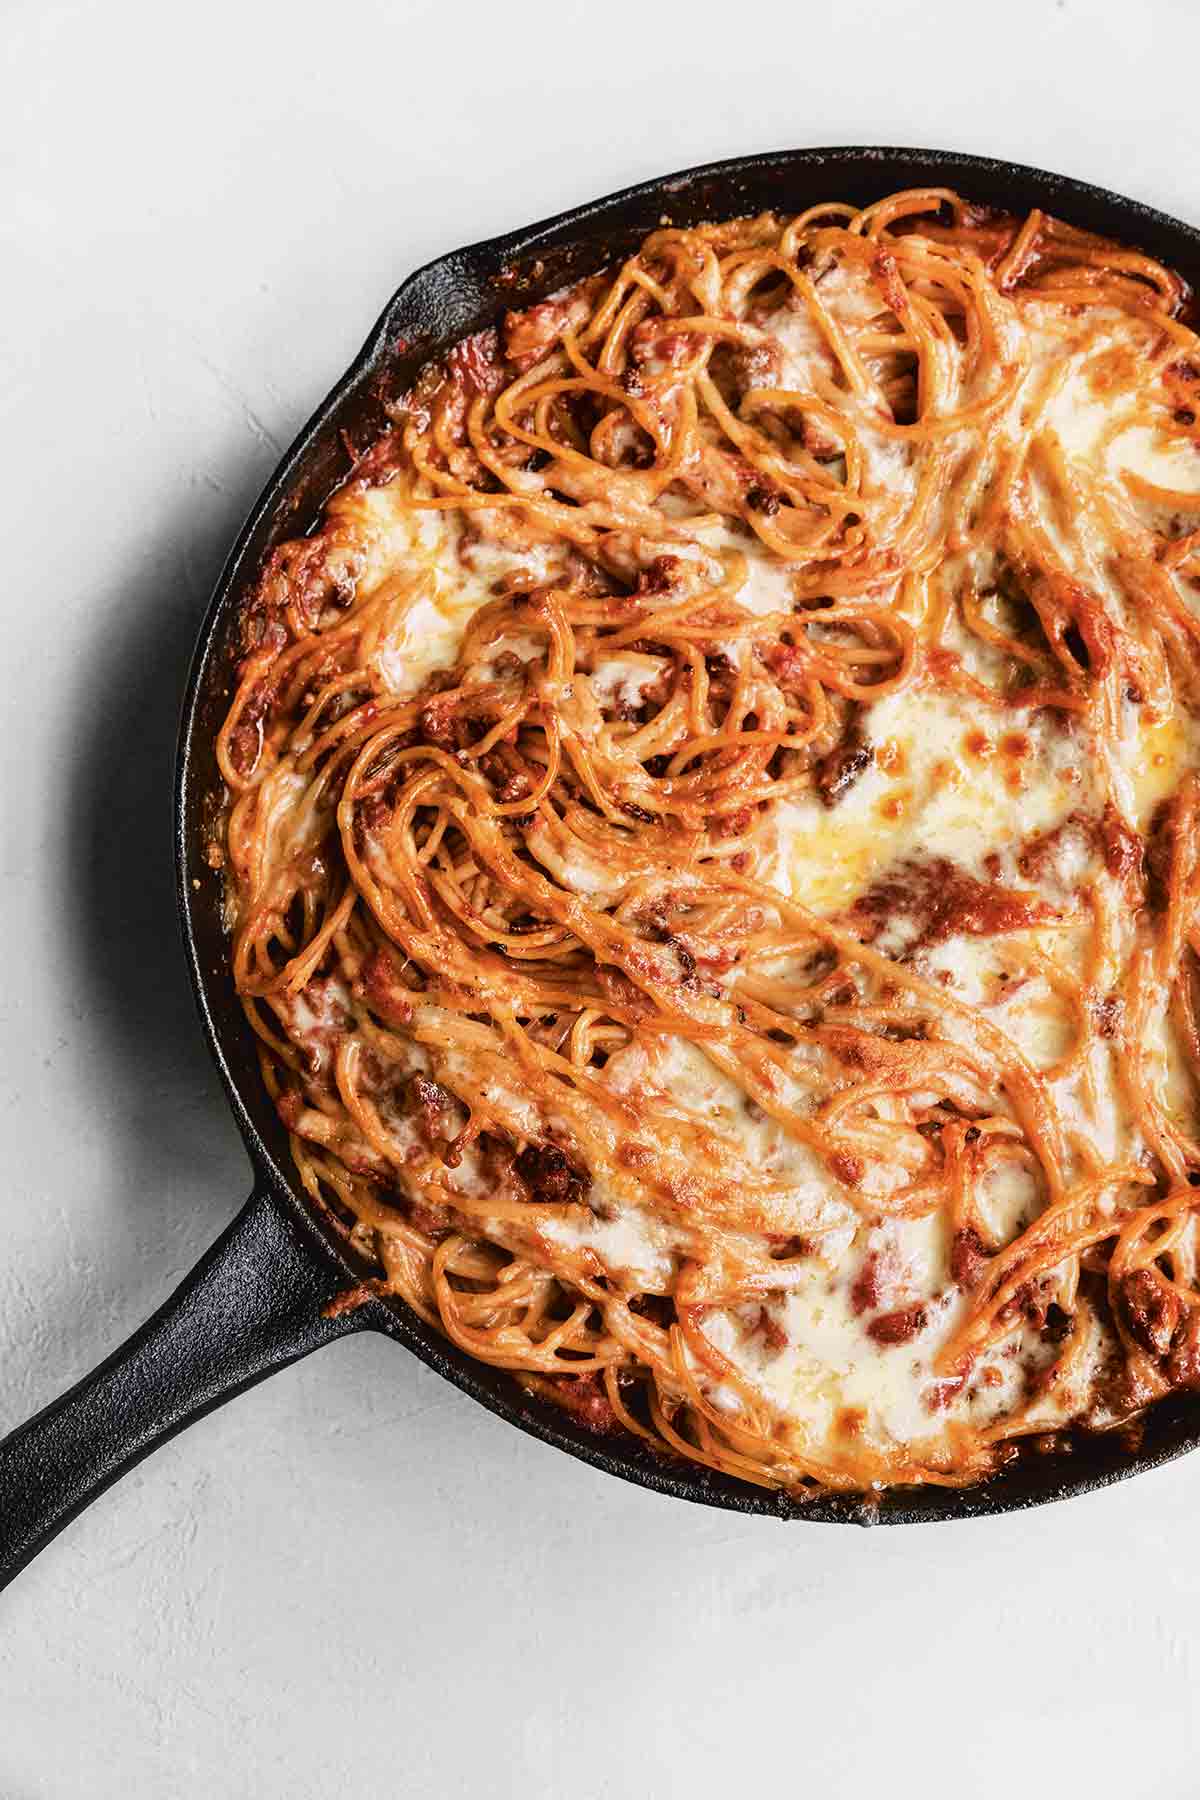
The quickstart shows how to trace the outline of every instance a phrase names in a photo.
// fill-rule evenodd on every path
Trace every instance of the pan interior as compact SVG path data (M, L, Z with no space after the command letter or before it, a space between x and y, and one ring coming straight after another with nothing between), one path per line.
M240 610L263 558L276 544L309 528L350 466L345 443L364 446L385 426L389 399L407 389L419 368L464 336L491 325L506 307L528 304L630 252L664 218L682 226L769 208L795 213L828 198L865 204L903 187L953 187L973 200L1015 212L1036 206L1149 253L1200 285L1200 233L1147 207L1080 182L996 160L927 150L852 148L800 150L735 160L652 181L529 228L440 258L407 280L387 306L360 355L291 447L257 503L224 570L200 633L181 722L176 803L178 900L188 958L204 1028L256 1171L287 1203L314 1256L330 1259L351 1280L365 1273L335 1226L300 1193L292 1176L286 1136L262 1085L250 1031L233 988L220 882L204 853L224 793L212 748L233 689ZM477 1400L528 1432L615 1475L676 1497L735 1510L831 1522L901 1523L966 1517L1035 1505L1100 1486L1171 1459L1200 1443L1200 1426L1186 1396L1175 1396L1150 1410L1136 1455L1112 1434L1077 1439L1073 1452L1021 1457L1012 1468L971 1489L893 1490L869 1501L837 1496L802 1502L702 1470L667 1464L636 1443L595 1437L555 1409L529 1399L508 1376L465 1355L400 1305L375 1305L372 1321Z

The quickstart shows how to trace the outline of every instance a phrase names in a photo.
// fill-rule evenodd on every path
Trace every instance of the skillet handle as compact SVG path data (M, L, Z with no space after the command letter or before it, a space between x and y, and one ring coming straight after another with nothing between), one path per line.
M375 1322L376 1309L369 1304L327 1320L321 1314L340 1286L336 1272L268 1190L261 1188L164 1305L127 1342L73 1388L0 1442L0 1589L7 1585L85 1506L156 1447L196 1419L275 1371L333 1340Z

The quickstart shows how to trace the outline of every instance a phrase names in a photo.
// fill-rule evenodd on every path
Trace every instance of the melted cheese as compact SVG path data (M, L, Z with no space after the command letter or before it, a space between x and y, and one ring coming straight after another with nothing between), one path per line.
M619 1050L607 1063L607 1083L707 1132L716 1173L769 1183L781 1230L815 1236L816 1252L790 1268L763 1307L710 1306L703 1327L714 1349L776 1409L800 1443L817 1448L848 1427L879 1443L936 1441L946 1420L988 1421L1020 1402L1024 1380L1053 1356L1036 1332L1020 1328L978 1362L964 1391L945 1394L934 1361L968 1304L951 1275L947 1226L939 1215L869 1224L823 1159L759 1110L697 1045L661 1036ZM1101 762L1083 724L1064 727L1061 715L990 710L969 695L918 681L863 708L861 727L874 761L832 810L812 791L775 805L762 829L759 875L778 891L825 915L842 914L888 870L913 859L944 859L978 878L1020 881L1019 847L1104 803ZM1118 1049L1101 1042L1083 1066L1073 1056L1078 1024L1036 966L1038 950L1083 945L1079 894L1110 879L1094 846L1064 837L1055 878L1071 900L1061 921L1000 938L956 936L918 953L918 971L1008 1039L1015 1053L1045 1074L1076 1142L1115 1160L1142 1148L1123 1094ZM466 625L505 577L550 577L547 551L465 540L448 514L407 514L387 486L348 500L368 546L362 592L400 594L374 652L375 667L390 692L408 694L455 659ZM1030 432L1051 432L1072 460L1114 485L1128 471L1176 491L1200 492L1200 455L1157 429L1116 416L1096 383L1093 345L1063 348L1061 312L1048 319L1031 309L1025 328L1008 319L1003 331L1027 373L995 432L997 447L1024 445ZM630 1180L594 1182L589 1205L539 1227L549 1245L593 1254L617 1282L667 1292L689 1244L686 1220L667 1221ZM1198 757L1199 728L1145 706L1128 709L1117 767L1106 772L1130 820L1141 827ZM696 577L720 581L734 552L745 561L735 599L756 616L793 611L793 570L752 539L709 524L671 552L692 560ZM1003 1150L988 1163L975 1196L984 1223L1002 1240L1015 1235L1046 1202L1039 1178L1017 1149ZM596 706L639 708L663 669L661 659L633 652L598 663L573 697L564 689L578 730L596 730ZM836 378L830 342L805 311L789 304L767 322L783 358L779 385L811 395ZM913 500L917 476L911 450L872 427L871 401L844 395L866 456L865 492L893 498L898 518ZM923 1324L906 1343L880 1347L869 1338L855 1279L868 1255L884 1255L891 1273L887 1305L924 1307ZM539 823L527 836L533 856L575 893L614 896L624 884L577 843ZM1163 1106L1180 1120L1192 1118L1191 1094L1165 1014L1150 1019L1146 1039ZM869 276L842 268L818 283L819 296L843 325L868 323L883 307ZM517 1088L492 1080L484 1096L515 1136L536 1137L548 1124ZM1006 659L954 622L943 640L977 679L996 686ZM868 1160L860 1195L884 1200L905 1173ZM1104 579L1094 543L1057 545L1083 578ZM1049 1424L1080 1402L1088 1358L1075 1388L1042 1406ZM952 373L959 347L947 342L940 351ZM736 1405L728 1387L712 1387L717 1404ZM518 646L524 660L541 653L533 637ZM1002 1093L993 1105L1000 1122L1013 1111ZM440 1059L446 1079L454 1081L454 1054ZM1105 1353L1099 1330L1089 1355Z
M643 655L605 658L593 671L590 678L593 695L602 706L613 708L622 706L636 709L642 705L647 692L659 681L668 666L662 658Z
M1068 358L1059 384L1042 417L1042 424L1055 431L1068 455L1110 480L1130 472L1155 485L1180 492L1200 492L1200 454L1193 445L1156 427L1127 420L1095 384L1094 356Z
M262 854L253 875L256 900L263 900L270 894L272 879L278 872L287 870L292 858L306 849L315 849L328 826L328 816L318 804L318 787L312 776L299 773L288 758L270 771L261 784L257 800L261 828Z
M945 857L977 875L988 852L1012 847L1034 833L1052 828L1087 801L1078 781L1079 758L1062 739L1061 731L1035 720L1026 731L983 729L978 704L949 691L927 690L915 696L905 688L864 709L863 734L874 749L874 762L832 810L813 792L779 805L775 824L775 852L768 876L772 883L817 911L832 912L846 907L889 866L912 856Z
M434 672L454 666L465 631L474 615L493 598L497 584L516 575L534 581L550 579L555 564L543 547L508 547L480 538L467 538L460 522L445 511L409 511L402 490L390 484L363 490L351 489L337 499L337 517L354 529L365 554L357 588L361 598L393 596L372 660L387 690L405 696L418 692Z
M806 309L790 303L773 314L765 327L782 351L782 387L804 393L820 393L824 385L834 379L837 362L828 340ZM877 430L873 400L840 392L838 400L853 419L867 463L866 492L891 496L897 503L910 501L916 488L916 472L911 455L904 445ZM866 326L884 311L884 300L871 276L864 270L842 264L829 270L815 285L818 299L840 326Z

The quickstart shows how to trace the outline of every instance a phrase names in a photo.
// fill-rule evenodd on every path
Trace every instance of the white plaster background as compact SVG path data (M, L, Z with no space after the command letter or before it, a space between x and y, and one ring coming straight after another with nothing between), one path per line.
M258 487L405 273L435 254L656 172L743 150L853 141L946 144L1062 168L1196 219L1200 12L1186 0L941 0L771 4L401 4L9 0L0 7L0 456L3 460L0 722L1 1425L14 1423L84 1371L161 1300L242 1199L248 1171L192 1019L170 898L169 775L177 703L193 632L224 553ZM777 1788L848 1800L883 1786L897 1798L1063 1791L1125 1796L1194 1791L1200 1651L1199 1458L1111 1492L1026 1517L871 1534L734 1519L660 1500L602 1477L508 1430L387 1343L366 1338L330 1349L208 1419L109 1493L0 1598L0 1800L278 1796L712 1796Z

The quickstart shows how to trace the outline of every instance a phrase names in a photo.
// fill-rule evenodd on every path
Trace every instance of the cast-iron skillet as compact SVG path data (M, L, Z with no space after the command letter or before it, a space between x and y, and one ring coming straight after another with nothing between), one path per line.
M349 1331L374 1330L389 1335L477 1400L528 1433L615 1475L673 1497L776 1518L866 1524L955 1519L1022 1508L1075 1494L1165 1462L1200 1443L1200 1406L1181 1396L1153 1408L1137 1455L1109 1436L1079 1439L1072 1452L1033 1456L971 1490L896 1491L871 1502L842 1497L803 1502L656 1457L639 1444L593 1436L561 1412L526 1398L509 1377L467 1357L399 1304L376 1300L329 1320L321 1309L366 1272L334 1227L303 1196L293 1178L285 1135L262 1086L248 1027L233 992L218 878L203 859L205 829L221 794L212 745L232 688L239 607L267 549L307 529L349 466L342 434L362 446L382 427L387 397L408 385L419 366L511 305L533 301L630 250L666 216L680 225L772 207L793 213L827 198L864 204L903 187L946 184L983 203L1020 212L1035 205L1151 253L1200 288L1200 232L1142 205L1077 181L992 159L926 150L843 147L745 157L645 183L541 224L440 258L408 279L391 301L357 360L288 451L240 535L202 626L186 693L179 737L175 815L178 908L200 1016L254 1170L253 1195L230 1227L161 1310L99 1369L0 1444L0 1585L15 1575L82 1507L162 1441L242 1389Z

